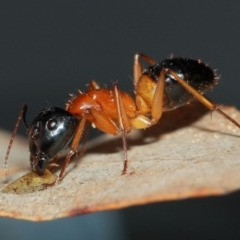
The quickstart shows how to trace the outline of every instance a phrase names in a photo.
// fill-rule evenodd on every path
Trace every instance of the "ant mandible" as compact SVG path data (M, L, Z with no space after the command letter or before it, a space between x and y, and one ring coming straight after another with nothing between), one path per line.
M43 175L45 170L50 162L55 161L58 153L64 148L71 143L69 152L68 152L57 180L50 185L53 185L63 178L66 168L69 163L71 158L77 151L86 123L90 122L93 126L106 133L117 135L120 131L122 135L124 154L124 166L121 174L126 174L128 163L126 133L130 132L132 128L143 129L150 127L158 122L163 112L172 110L188 103L195 99L199 100L203 104L212 111L215 110L238 127L240 129L240 124L233 119L205 97L203 93L214 86L217 82L217 77L214 71L200 61L187 58L177 58L167 59L157 64L154 60L143 54L136 54L134 57L133 76L136 97L135 102L130 95L118 89L117 84L114 84L112 89L101 88L95 81L91 81L88 90L84 93L80 92L78 96L72 96L66 105L65 110L60 108L51 106L46 108L38 114L30 125L27 124L25 117L27 109L26 105L23 106L11 138L5 160L5 171L7 167L7 162L12 143L22 117L27 130L29 139L30 161L32 169L39 175ZM146 69L142 71L141 58L151 65Z

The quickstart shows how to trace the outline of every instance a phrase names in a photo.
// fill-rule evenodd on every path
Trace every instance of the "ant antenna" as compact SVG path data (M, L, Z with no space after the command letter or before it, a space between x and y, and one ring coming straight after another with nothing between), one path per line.
M27 106L25 103L22 107L22 112L21 110L22 114L23 123L24 123L26 129L29 129L29 125L27 124L26 119ZM21 113L20 113L19 118L21 114Z
M23 118L24 125L25 125L27 129L28 127L28 126L26 122L25 115L26 117L27 106L25 103L22 107L22 108L19 115L13 131L11 137L8 147L4 163L4 172L6 176L7 174L7 165L8 159L11 149L12 145L18 129L21 119Z

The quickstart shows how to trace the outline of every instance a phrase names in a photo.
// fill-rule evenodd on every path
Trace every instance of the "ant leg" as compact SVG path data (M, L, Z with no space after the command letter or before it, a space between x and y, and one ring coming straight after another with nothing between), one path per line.
M87 120L83 117L78 127L72 142L71 149L68 153L66 157L60 173L57 179L52 183L48 184L44 184L44 186L48 187L53 186L61 180L62 180L63 176L68 165L70 161L72 156L75 154L81 138L84 128L86 121Z
M117 84L114 84L114 91L117 107L119 123L121 129L122 135L123 144L124 156L124 166L122 171L122 175L126 174L128 165L127 146L126 133L131 131L131 123L129 120L128 116L121 97L118 90Z
M240 128L240 124L233 119L228 115L222 111L213 103L209 100L207 98L192 87L185 81L178 76L174 71L167 69L165 69L165 71L173 76L183 87L187 90L198 100L209 109L212 111L216 111L227 119L231 122L236 126L239 128Z
M143 71L142 68L140 61L140 59L142 59L146 61L147 62L152 65L156 64L156 62L154 60L147 56L143 54L139 53L134 55L133 73L133 81L135 88L137 84L139 79L142 74Z
M83 117L78 127L72 142L71 149L68 153L64 162L64 164L59 175L58 179L61 180L68 165L72 156L76 151L78 147L81 137L83 133L84 128L86 121L85 117Z
M155 92L154 92L152 101L150 105L151 107L140 97L142 96L136 96L138 97L136 103L137 106L140 112L142 111L145 112L145 108L147 113L151 112L151 118L147 117L144 113L139 114L134 118L131 121L133 126L138 129L144 129L156 124L161 117L163 110L164 93L165 79L165 69L163 69L160 73L155 89ZM147 75L146 78L150 78Z
M90 127L91 125L89 121L87 121L85 125L84 133L83 134L82 145L80 149L76 154L77 157L79 158L84 155L85 151L86 151L86 147L89 133Z
M101 111L101 112L95 109L89 109L89 111L94 118L92 125L95 128L97 128L102 131L106 133L112 134L115 135L119 133L117 126L111 120L107 114Z
M159 78L156 85L156 89L153 98L153 100L151 108L151 125L152 125L156 124L161 117L163 110L164 89L165 83L165 70L163 69L160 73Z
M25 117L27 109L27 105L25 103L22 107L21 111L20 112L16 123L13 131L11 137L8 147L7 152L5 157L4 166L4 172L6 176L7 174L7 168L8 160L12 145L15 137L17 133L18 128L21 120L23 117L23 121L26 128L28 129L28 125L27 125Z

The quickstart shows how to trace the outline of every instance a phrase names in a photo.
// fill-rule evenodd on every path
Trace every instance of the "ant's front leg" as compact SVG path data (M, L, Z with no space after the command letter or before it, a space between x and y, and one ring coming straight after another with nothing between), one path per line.
M49 184L44 184L45 187L48 187L53 186L59 182L60 181L61 181L64 175L66 169L71 159L71 158L77 151L78 146L83 132L86 121L86 119L87 118L83 117L80 122L74 137L72 141L71 147L70 150L67 155L65 159L61 170L59 175L55 181Z

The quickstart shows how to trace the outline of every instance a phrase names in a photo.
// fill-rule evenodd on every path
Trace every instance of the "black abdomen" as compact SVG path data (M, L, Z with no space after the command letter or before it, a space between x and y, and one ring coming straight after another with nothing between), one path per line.
M164 68L170 69L177 73L178 75L199 92L202 93L204 92L216 84L217 78L213 70L200 61L187 58L175 58L169 59L164 60L158 64L153 65L148 68L144 70L143 74L146 74L154 80L157 81L161 71ZM166 74L165 82L165 86L164 93L165 93L164 100L164 110L170 110L181 106L194 99L193 95L191 94L174 79L170 74Z

